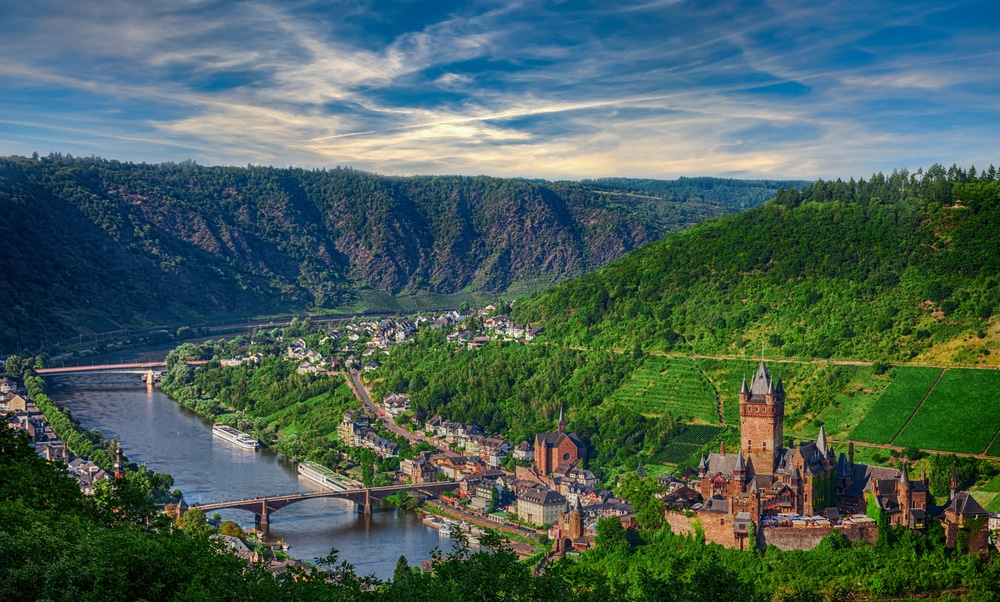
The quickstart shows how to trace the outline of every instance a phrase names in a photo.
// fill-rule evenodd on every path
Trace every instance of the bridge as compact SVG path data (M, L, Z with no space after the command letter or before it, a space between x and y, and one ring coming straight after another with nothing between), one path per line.
M396 492L418 490L429 494L457 490L460 484L456 482L447 481L410 485L397 485L336 491L326 491L311 493L300 493L267 497L259 497L208 504L198 506L205 514L224 509L236 509L252 512L255 516L255 524L258 529L267 530L270 514L294 503L320 498L334 498L345 499L357 504L359 513L370 515L372 500L379 500Z
M35 369L35 373L40 376L54 376L93 373L130 374L141 374L148 387L153 385L161 377L166 366L166 362L143 362L141 363L126 363L45 368ZM187 365L200 365L206 363L205 359L196 361L187 361Z

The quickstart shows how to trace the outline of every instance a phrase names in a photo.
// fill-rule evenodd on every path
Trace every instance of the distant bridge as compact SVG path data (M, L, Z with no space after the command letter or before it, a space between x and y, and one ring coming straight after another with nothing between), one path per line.
M117 374L141 374L149 387L161 377L166 366L166 362L144 362L142 363L128 363L93 365L87 365L36 369L35 373L40 376L54 376L92 373ZM208 362L204 360L187 361L187 365L200 365Z
M444 491L454 491L459 487L460 483L448 481L410 485L394 485L370 488L283 495L228 501L197 506L206 513L227 509L236 509L252 512L255 516L255 524L258 528L267 529L270 514L294 503L320 498L334 498L345 499L357 504L359 513L370 515L372 500L379 500L396 492L417 490L429 493L440 493Z

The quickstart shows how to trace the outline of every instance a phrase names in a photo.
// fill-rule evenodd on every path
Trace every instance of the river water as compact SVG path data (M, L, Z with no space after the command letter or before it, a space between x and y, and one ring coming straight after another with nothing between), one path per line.
M285 457L268 449L256 451L241 449L212 435L210 422L176 404L159 390L148 391L137 375L108 375L48 376L47 381L50 397L60 406L69 408L84 429L98 428L107 439L118 438L129 460L148 466L153 471L170 473L189 504L320 490L318 486L298 475L295 466ZM371 517L360 516L352 503L334 499L315 499L288 506L270 515L270 538L289 543L289 555L307 561L330 554L332 548L339 550L339 558L354 565L358 575L373 574L382 579L390 578L400 555L405 555L411 565L429 557L435 546L448 552L452 542L420 522L418 514L385 506L374 508ZM224 519L233 520L247 529L253 528L253 514L230 509L221 513Z

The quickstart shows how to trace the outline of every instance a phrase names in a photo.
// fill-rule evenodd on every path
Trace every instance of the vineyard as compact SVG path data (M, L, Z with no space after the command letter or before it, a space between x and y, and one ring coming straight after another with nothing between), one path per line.
M710 425L689 425L685 430L675 437L662 449L652 456L651 461L670 464L679 464L684 462L723 432L725 427Z
M939 368L899 367L894 369L895 376L892 382L862 422L851 432L850 439L880 444L890 443L913 413L941 373Z
M947 370L922 406L894 443L901 446L915 446L924 449L979 454L983 453L1000 428L1000 372L991 370L953 369Z
M739 409L738 394L743 377L748 373L752 375L756 367L750 361L730 360L700 359L696 360L698 367L711 378L722 404L723 418L727 425L739 425Z
M679 419L689 420L697 418L710 423L718 423L717 399L713 386L690 359L649 356L630 378L626 379L622 385L612 396L613 401L621 402L648 416L660 416L669 411Z
M1000 437L997 437L996 439L986 452L986 455L996 457L1000 457Z

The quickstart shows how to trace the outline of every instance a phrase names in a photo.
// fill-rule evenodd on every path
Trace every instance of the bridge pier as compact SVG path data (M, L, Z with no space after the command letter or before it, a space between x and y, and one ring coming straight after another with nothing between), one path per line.
M363 514L366 516L370 516L372 512L371 509L371 499L370 490L366 489L365 492L365 501L362 503L357 501L357 509L359 514Z
M267 533L269 529L269 518L266 498L261 500L261 510L259 514L255 513L255 528L262 533Z

